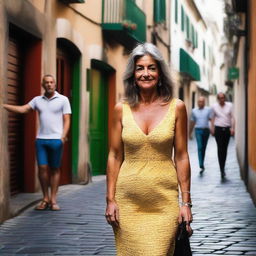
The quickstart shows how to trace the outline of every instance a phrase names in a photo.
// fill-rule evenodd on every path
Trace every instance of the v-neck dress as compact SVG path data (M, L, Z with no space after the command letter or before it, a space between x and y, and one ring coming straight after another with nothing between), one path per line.
M178 222L179 205L178 204L178 185L176 169L172 160L172 155L175 129L175 110L177 99L172 99L167 112L159 124L147 135L140 129L135 120L131 109L128 104L123 104L122 129L122 138L124 146L124 160L120 169L116 186L116 200L119 207L120 224L118 228L114 228L117 252L117 256L160 256L173 255L175 244L175 238Z

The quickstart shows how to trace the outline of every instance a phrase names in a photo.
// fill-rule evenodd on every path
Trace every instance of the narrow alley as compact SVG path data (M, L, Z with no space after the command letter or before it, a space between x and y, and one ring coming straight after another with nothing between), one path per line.
M0 256L20 255L24 256L35 255L84 255L88 256L95 255L115 255L114 242L111 228L107 224L104 217L105 199L105 176L98 176L93 179L94 182L88 185L72 185L62 186L59 196L59 201L62 208L61 212L46 211L42 212L34 211L32 206L18 216L3 223L0 227ZM194 256L219 255L256 255L256 210L240 178L239 170L236 158L234 139L230 142L226 168L227 178L225 182L221 181L217 161L215 140L210 138L206 154L206 169L203 176L199 176L196 145L195 140L189 142L190 159L192 168L192 192L194 220L192 224L194 233L191 239L191 244Z

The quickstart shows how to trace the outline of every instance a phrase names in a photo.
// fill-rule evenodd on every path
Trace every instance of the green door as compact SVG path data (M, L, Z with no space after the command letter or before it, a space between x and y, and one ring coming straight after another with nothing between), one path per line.
M95 175L106 174L106 167L108 151L108 99L107 76L103 74L105 73L92 68L90 76L91 79L90 84L90 119L89 123L90 143L90 158L92 169L92 174Z

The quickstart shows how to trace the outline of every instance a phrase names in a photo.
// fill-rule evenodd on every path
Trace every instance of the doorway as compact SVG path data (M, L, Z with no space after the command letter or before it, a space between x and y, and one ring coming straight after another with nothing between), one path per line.
M108 77L106 73L98 69L93 68L90 75L91 79L90 84L90 114L89 123L90 145L90 158L92 170L92 175L101 175L106 173L106 168L108 152Z
M80 97L79 93L80 83L80 53L76 46L73 43L66 39L60 38L62 39L57 39L57 48L56 71L57 69L56 78L56 88L59 93L64 95L69 98L72 110L70 129L68 136L68 141L65 143L63 153L61 168L61 173L60 184L62 185L72 183L73 178L76 178L77 174L78 153L79 131L79 117Z

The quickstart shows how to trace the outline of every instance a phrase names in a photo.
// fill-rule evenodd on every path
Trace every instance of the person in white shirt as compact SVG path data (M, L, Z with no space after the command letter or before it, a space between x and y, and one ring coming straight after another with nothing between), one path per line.
M40 126L36 140L36 150L38 166L38 175L43 195L42 201L36 206L35 210L45 210L49 208L55 211L61 209L57 203L57 194L60 177L60 169L63 146L67 138L67 136L70 126L70 119L71 109L69 101L67 97L58 93L56 90L56 83L54 77L51 75L45 75L42 80L42 85L45 91L43 95L34 97L30 102L22 106L3 104L3 107L9 111L23 114L33 110L38 111L39 115ZM51 193L49 195L49 185L51 189Z
M211 134L215 137L217 145L218 157L218 158L221 174L222 179L224 179L226 175L225 170L225 165L227 154L227 150L230 137L234 135L235 133L235 119L233 113L233 104L230 102L226 102L226 97L224 93L220 92L217 96L218 103L214 104L212 108L213 112L212 120L211 125Z

